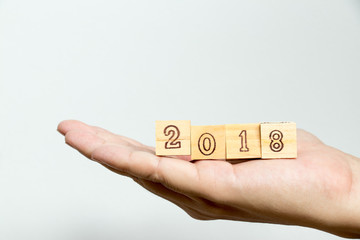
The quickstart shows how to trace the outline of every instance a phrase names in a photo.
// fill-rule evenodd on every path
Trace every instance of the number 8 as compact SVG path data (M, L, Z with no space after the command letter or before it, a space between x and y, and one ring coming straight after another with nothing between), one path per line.
M270 149L274 152L279 152L283 149L284 145L282 141L283 137L283 133L281 131L277 130L273 130L270 134L269 136L271 140L270 145Z

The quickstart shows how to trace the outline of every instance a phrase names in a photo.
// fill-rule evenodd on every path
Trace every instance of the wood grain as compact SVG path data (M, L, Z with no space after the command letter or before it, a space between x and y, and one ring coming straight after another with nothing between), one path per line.
M156 140L156 155L166 156L173 155L190 155L190 144L191 124L190 120L171 120L167 121L157 120L155 124Z
M225 159L226 152L225 141L225 125L218 125L214 126L191 126L191 160L210 159Z
M281 158L297 158L297 145L296 124L293 122L282 122L280 123L261 123L260 130L261 128L261 140L262 158L266 159Z
M226 159L248 159L261 158L261 147L260 128L260 124L225 124L226 130Z

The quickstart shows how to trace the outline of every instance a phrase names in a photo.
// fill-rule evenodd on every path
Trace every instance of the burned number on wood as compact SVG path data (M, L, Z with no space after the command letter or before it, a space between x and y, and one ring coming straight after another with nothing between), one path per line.
M283 149L284 145L282 141L283 137L283 133L281 131L277 130L273 130L270 134L269 137L271 141L270 144L270 149L274 152L279 152Z
M198 146L199 150L203 155L208 156L214 153L214 152L216 148L216 141L213 135L209 133L203 133L200 137L198 141Z
M164 129L164 133L166 137L167 136L171 135L168 141L165 142L165 149L174 149L181 148L181 141L178 140L178 139L180 135L180 131L178 127L174 125L169 125Z
M241 139L241 145L240 152L249 152L249 148L247 146L247 132L246 130L242 130L239 136Z

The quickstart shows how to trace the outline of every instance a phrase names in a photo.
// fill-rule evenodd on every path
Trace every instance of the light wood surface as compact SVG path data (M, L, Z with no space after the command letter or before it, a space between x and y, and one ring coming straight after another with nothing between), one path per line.
M155 122L156 128L155 127L156 134L156 155L168 156L169 155L190 155L190 144L191 124L190 120L179 120L161 121L159 120Z
M225 125L218 125L214 126L191 126L191 160L208 159L225 159L226 152L225 143Z
M226 130L226 159L248 159L261 158L260 128L260 124L225 124Z
M283 122L281 123L261 123L261 140L262 158L266 159L277 158L297 158L297 148L296 125L294 122Z
M254 159L297 158L297 147L296 124L293 122L256 123L244 124L234 124L206 126L191 126L190 120L170 120L168 121L156 121L156 155L162 156L185 155L191 155L191 160L214 159L226 159L230 160L241 159Z

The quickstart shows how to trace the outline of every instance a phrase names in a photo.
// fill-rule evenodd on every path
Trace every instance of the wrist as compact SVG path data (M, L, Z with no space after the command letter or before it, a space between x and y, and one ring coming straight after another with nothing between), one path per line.
M351 238L360 238L360 171L360 159L354 156L348 154L342 153L344 154L343 158L348 162L349 170L350 174L349 175L347 187L335 198L334 209L329 209L329 212L331 212L331 216L328 216L326 223L328 223L324 227L329 229L325 231L327 231L342 237Z

